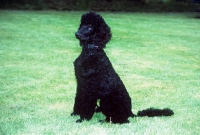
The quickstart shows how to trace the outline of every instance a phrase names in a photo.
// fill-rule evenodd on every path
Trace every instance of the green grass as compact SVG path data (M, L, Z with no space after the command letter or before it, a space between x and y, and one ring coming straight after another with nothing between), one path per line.
M79 117L70 117L73 108L76 86L73 65L73 61L79 54L81 50L78 40L75 39L74 34L78 27L81 16L83 12L62 12L44 11L40 12L6 11L0 11L0 134L3 135L72 135L107 135L113 134L118 135L130 134L139 135L176 135L180 134L193 135L198 134L200 130L199 122L200 118L200 40L200 20L195 18L195 14L165 14L143 13L101 13L111 28L113 35L111 42L107 44L106 52L116 70L125 84L132 99L132 111L135 113L139 110L145 109L149 107L154 107L163 108L168 107L173 109L175 113L173 117L139 118L129 118L130 123L121 125L105 123L101 124L96 121L105 117L101 114L95 114L89 122L84 122L80 124L74 123Z

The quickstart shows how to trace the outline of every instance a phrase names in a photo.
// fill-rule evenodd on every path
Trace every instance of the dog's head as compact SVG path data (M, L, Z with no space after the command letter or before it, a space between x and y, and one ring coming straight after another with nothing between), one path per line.
M81 40L80 41L80 45L82 46L90 44L94 44L101 48L103 48L105 47L107 42L109 42L112 36L110 28L106 23L103 18L99 15L93 12L88 12L90 13L83 14L82 16L80 25L78 30L75 34L77 39Z

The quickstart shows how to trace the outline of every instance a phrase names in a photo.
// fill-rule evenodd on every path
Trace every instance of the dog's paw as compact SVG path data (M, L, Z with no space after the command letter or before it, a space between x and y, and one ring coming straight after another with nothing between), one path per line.
M80 119L79 119L75 122L78 123L80 123L84 120Z
M82 74L83 77L87 77L95 73L95 70L91 69L88 70L88 71Z
M74 116L78 114L72 113L71 112L70 116Z
M73 112L69 115L72 116L77 116L81 114Z

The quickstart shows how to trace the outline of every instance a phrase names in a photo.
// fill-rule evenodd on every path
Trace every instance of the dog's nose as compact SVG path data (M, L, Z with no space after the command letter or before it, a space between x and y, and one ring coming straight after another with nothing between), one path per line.
M82 35L78 32L75 33L76 38L80 38L81 36Z

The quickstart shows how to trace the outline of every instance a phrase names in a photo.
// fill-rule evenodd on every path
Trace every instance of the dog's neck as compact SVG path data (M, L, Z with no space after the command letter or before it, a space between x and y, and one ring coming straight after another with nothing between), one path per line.
M99 46L98 46L94 44L88 44L87 47L89 49L99 49Z
M100 49L99 46L98 46L94 44L88 44L86 45L82 45L83 49Z

